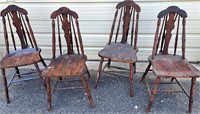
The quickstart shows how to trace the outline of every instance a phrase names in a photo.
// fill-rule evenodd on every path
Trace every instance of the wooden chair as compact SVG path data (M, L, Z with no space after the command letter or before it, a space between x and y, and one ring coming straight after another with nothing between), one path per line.
M95 88L97 88L97 86L101 77L101 74L107 66L108 68L113 67L117 68L119 67L109 65L111 64L111 60L114 61L128 63L130 68L130 95L132 98L133 94L133 79L135 71L135 64L137 60L137 58L136 54L138 51L137 45L138 29L138 24L140 8L134 1L130 0L125 0L125 1L118 3L116 7L116 10L112 26L108 43L98 54L101 59L100 60ZM108 62L102 70L102 65L104 60L104 59L108 59ZM126 69L121 67L120 69Z
M42 63L45 67L46 65L43 59L40 54L41 50L37 45L31 26L29 22L29 19L27 15L28 14L26 10L15 5L9 5L9 6L1 11L2 20L3 24L4 34L6 50L6 54L5 55L0 62L0 66L2 74L2 79L4 87L4 92L6 96L6 100L8 104L10 102L9 98L8 89L12 82L13 83L31 79L35 79L33 78L22 78L18 80L14 80L15 76L21 77L21 75L26 75L34 73L34 72L19 73L19 67L22 66L29 65L33 64L34 65L41 80L45 87L46 87L45 82L41 76L41 72L38 65L38 62L42 62ZM5 70L8 68L15 68L15 72L8 83L7 80Z
M152 65L152 70L156 77L156 79L153 90L151 94L150 100L147 108L146 111L149 112L151 107L154 100L154 98L158 90L158 85L161 84L170 84L174 83L173 81L175 80L175 83L179 85L181 89L181 91L187 95L189 99L189 111L191 114L192 110L192 106L194 98L196 78L200 77L200 71L199 71L188 62L185 57L185 42L186 38L185 31L186 19L187 15L185 11L181 9L180 9L176 6L171 6L166 9L160 12L157 17L158 17L157 25L154 42L153 47L152 55L148 57L149 61L149 64L141 79L141 83L145 78ZM191 85L190 94L187 93L187 92L178 80L181 78L187 78L191 79ZM160 81L164 78L172 79L169 83L167 82L162 82ZM167 90L163 90L160 92L181 92L179 91ZM178 44L181 45L180 48L180 53L182 53L178 55ZM177 42L182 40L182 44Z
M48 100L48 109L51 110L51 91L50 78L55 77L59 79L62 77L60 82L61 81L65 80L63 79L62 78L67 77L75 77L79 76L82 81L85 90L91 106L93 109L94 105L91 94L90 95L89 87L90 75L87 67L86 64L87 57L84 52L84 48L83 46L82 39L79 27L78 18L78 14L75 12L65 7L62 7L55 11L51 14L52 24L52 58L50 63L48 66L42 73L43 76L46 77L47 88ZM88 86L86 83L84 74L88 74L89 78L88 79ZM56 38L58 42L58 53L56 50ZM63 88L66 89L70 89L79 88L77 87L71 87L67 88ZM67 47L62 45L66 42ZM68 48L66 49L64 51L64 48ZM63 32L60 30L63 29ZM76 47L76 49L73 48Z

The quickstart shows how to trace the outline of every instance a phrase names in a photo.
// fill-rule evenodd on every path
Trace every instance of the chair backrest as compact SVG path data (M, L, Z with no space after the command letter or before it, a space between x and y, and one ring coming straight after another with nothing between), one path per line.
M29 47L30 45L32 48L36 48L37 51L38 49L37 44L35 38L30 24L29 21L27 14L28 14L26 10L15 5L9 5L9 6L1 11L2 21L3 22L4 34L5 42L7 53L9 53L12 45L13 45L14 49L15 50L19 49L18 47L19 45L20 49L25 49ZM10 44L10 48L9 46ZM16 39L17 38L19 39Z
M59 52L58 56L59 55L62 55L65 50L63 51L62 47L65 46L66 50L67 50L67 54L75 54L73 53L81 54L84 58L84 51L83 46L82 39L79 27L79 23L77 19L78 19L78 14L75 12L66 7L62 7L52 13L51 15L52 23L52 49L53 59L55 59L56 55L56 36L58 40ZM66 43L67 44L62 46L62 42L63 43L66 42ZM76 47L76 49L74 49L74 44ZM63 31L60 30L62 29Z
M176 55L177 53L177 47L179 39L182 41L182 59L185 59L185 28L187 13L183 10L179 8L176 6L171 6L166 9L161 11L158 15L157 18L158 18L157 25L154 42L152 54L152 58L159 53L160 54L165 54L165 55L169 54L169 47L173 49L172 50L173 55ZM170 43L171 42L174 37L174 45L171 46ZM179 22L183 21L182 22L182 23ZM180 30L181 29L183 30Z
M111 40L114 39L114 42L120 42L126 44L128 40L129 42L132 46L134 41L134 48L135 50L137 45L138 27L138 22L139 18L140 6L135 3L134 1L130 0L125 0L125 1L118 3L116 7L116 10L112 26L111 28L110 37L108 44L109 44L113 41ZM114 37L116 38L111 38ZM129 41L128 39L129 37ZM122 39L119 39L120 38Z

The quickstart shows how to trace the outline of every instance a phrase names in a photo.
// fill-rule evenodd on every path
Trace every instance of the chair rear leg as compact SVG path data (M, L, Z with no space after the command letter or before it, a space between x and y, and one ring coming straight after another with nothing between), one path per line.
M19 74L20 74L19 70L18 67L15 67L16 73ZM22 78L20 77L22 76L18 75L18 78Z
M134 75L133 64L131 62L130 67L130 96L133 97L133 81Z
M4 87L3 91L6 96L6 102L7 104L10 103L9 95L8 90L7 81L5 73L5 69L1 69L2 75L2 80Z
M146 110L147 113L149 113L152 105L157 92L158 86L160 82L160 77L157 77L156 80L152 93L149 101L148 106Z
M51 111L52 108L51 103L51 91L50 78L48 76L46 79L47 86L47 90L48 104L48 111Z
M136 72L136 63L134 63L133 65L134 71L134 75Z
M41 57L41 61L44 67L48 67L47 66L43 58L40 56Z
M111 60L112 59L108 59L108 65L107 63L108 67L109 68L110 68Z
M81 76L81 79L86 93L89 101L92 108L94 108L94 103L90 92L85 80L85 77L83 76Z
M102 70L102 66L104 59L102 56L101 58L98 70L96 82L95 87L96 90L98 84L101 77Z
M151 65L151 63L149 63L142 77L140 81L140 83L143 82L143 81L145 78L147 74L150 69Z
M34 64L38 73L38 75L40 78L42 83L46 90L47 86L45 82L45 80L42 76L41 72L37 63Z
M87 67L88 80L87 84L88 88L90 88L90 84L91 76Z

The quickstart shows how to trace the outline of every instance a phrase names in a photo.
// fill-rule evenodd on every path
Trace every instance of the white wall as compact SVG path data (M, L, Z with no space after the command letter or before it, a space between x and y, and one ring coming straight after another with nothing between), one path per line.
M114 14L116 4L123 0L17 0L13 3L9 3L4 0L0 0L0 10L6 7L10 4L15 4L26 9L28 11L31 24L40 48L42 48L42 56L45 58L51 58L51 23L50 16L51 12L56 10L60 7L65 6L77 12L79 16L79 22L86 54L88 57L88 59L99 59L97 54L99 50L103 48L108 41L108 38ZM147 60L149 54L151 54L151 50L153 42L158 12L166 8L171 5L176 5L187 12L188 16L186 26L186 48L186 56L189 61L200 61L200 0L134 0L141 8L139 23L138 45L139 47L138 60ZM5 50L3 35L3 29L1 19L0 22L0 53L3 53Z

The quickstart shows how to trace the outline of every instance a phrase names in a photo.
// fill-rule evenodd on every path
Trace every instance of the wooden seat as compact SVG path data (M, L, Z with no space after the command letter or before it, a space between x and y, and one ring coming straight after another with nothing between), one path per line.
M200 71L194 67L189 63L185 57L185 27L187 14L184 10L180 9L176 6L171 6L166 9L160 12L158 15L157 27L154 41L152 55L148 57L149 61L149 64L146 69L141 79L141 83L144 80L147 74L152 66L152 70L156 77L156 82L155 80L153 91L150 91L151 95L148 106L146 110L148 112L149 112L154 100L156 94L158 90L158 85L161 84L173 84L175 79L175 83L179 85L182 91L181 92L185 93L189 99L189 110L190 114L192 111L192 107L194 99L196 78L200 77ZM190 94L188 94L187 90L182 86L178 79L179 79L182 78L191 79L191 85ZM164 78L166 78L170 79L170 81L164 83L160 80ZM181 91L167 90L160 90L163 92L179 92ZM182 44L177 42L182 40ZM180 45L180 48L178 48L178 45ZM179 49L182 51L177 51ZM148 86L148 81L147 84Z
M140 8L134 1L130 0L126 0L122 2L121 2L116 5L116 11L114 17L113 23L111 29L109 40L107 44L104 48L105 49L100 50L98 54L101 59L100 62L99 66L98 71L95 88L97 88L97 86L101 77L101 74L104 69L104 68L109 67L107 68L114 67L112 66L111 65L111 61L124 62L129 64L130 70L130 95L132 98L133 94L133 79L135 71L135 64L137 60L137 58L136 54L138 51L137 45L138 25L139 16ZM102 71L102 66L104 59L108 59L108 62L104 67ZM116 68L119 68L117 67L113 66ZM123 69L125 68L121 68L119 69Z
M46 68L46 65L43 59L40 54L41 50L37 45L31 26L29 22L29 19L27 15L28 14L26 10L15 5L9 5L9 6L1 11L1 13L4 31L4 36L6 49L6 53L5 55L0 62L0 66L2 73L2 77L4 88L4 92L6 96L6 100L8 104L10 102L9 98L8 89L12 82L13 83L18 82L26 80L34 79L36 78L21 78L22 75L26 75L31 74L36 72L30 72L20 73L19 71L19 67L33 64L36 68L38 74L44 86L46 87L45 81L44 80L41 75L41 72L38 65L38 62L42 62L42 63ZM8 82L7 83L7 79L5 71L6 68L15 68L15 72ZM20 79L18 80L14 80L14 79L17 75Z
M87 56L84 53L84 49L82 41L82 39L79 27L78 18L78 14L75 12L65 7L62 7L55 11L51 14L52 24L52 58L50 63L46 69L42 72L42 76L46 78L47 87L48 103L48 109L51 110L51 103L52 93L56 90L70 89L81 88L79 87L68 87L51 90L50 78L54 77L60 79L59 81L66 81L69 83L68 77L74 78L78 76L81 80L83 84L87 96L91 106L93 109L94 105L93 101L89 90L90 76L88 69L86 65ZM88 76L88 81L86 84L85 77L86 73ZM58 45L56 45L56 41L58 41ZM55 84L54 88L57 88ZM55 49L58 47L58 50ZM63 31L60 30L62 29Z

